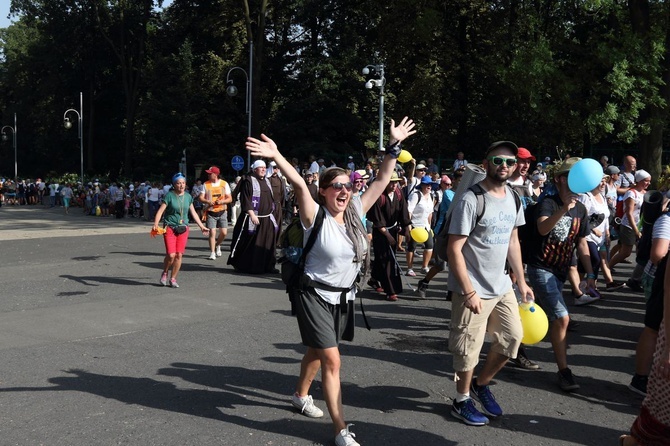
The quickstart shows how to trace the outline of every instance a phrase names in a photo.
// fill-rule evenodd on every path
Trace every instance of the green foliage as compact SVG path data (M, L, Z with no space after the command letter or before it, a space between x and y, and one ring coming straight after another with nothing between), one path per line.
M194 163L227 165L233 155L242 155L249 117L245 112L246 78L235 66L248 70L248 32L257 40L253 118L254 128L273 135L295 157L318 153L341 161L346 153L367 157L378 145L379 88L365 89L361 69L370 64L385 64L385 132L391 117L408 115L417 121L419 133L407 143L414 156L451 160L460 149L475 161L492 140L512 139L540 156L569 152L578 155L645 148L639 165L655 164L668 120L668 21L670 6L663 2L643 2L649 9L610 0L538 2L511 1L367 0L270 0L262 17L262 2L231 0L175 0L164 10L151 10L159 1L45 0L12 0L12 13L21 19L0 33L0 92L3 98L2 118L6 123L16 111L19 122L19 171L33 177L47 170L76 171L80 163L76 131L64 131L61 113L76 106L77 92L84 91L85 166L87 172L108 172L111 180L123 175L138 179L166 176L176 169L185 149L190 172ZM228 74L240 91L236 97L226 96ZM9 144L1 144L0 163L13 158Z

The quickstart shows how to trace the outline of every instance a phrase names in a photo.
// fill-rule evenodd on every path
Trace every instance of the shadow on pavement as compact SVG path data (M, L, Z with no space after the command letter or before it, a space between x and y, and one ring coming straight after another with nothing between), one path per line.
M610 444L615 444L619 436L628 430L630 426L622 426L620 431L598 426L592 424L572 421L559 418L536 415L531 416L513 414L504 416L500 421L496 420L491 423L490 427L527 433L546 441L548 439L554 439L571 444L600 446ZM543 442L535 442L528 438L528 443L522 442L518 444L547 444ZM588 442L585 438L598 438L599 440Z

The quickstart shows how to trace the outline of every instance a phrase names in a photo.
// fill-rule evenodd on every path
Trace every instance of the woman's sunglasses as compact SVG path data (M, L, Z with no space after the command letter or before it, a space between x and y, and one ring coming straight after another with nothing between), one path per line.
M334 182L336 183L332 183L327 187L331 187L336 190L341 190L344 188L348 191L352 191L352 183L350 182L343 183L339 182Z
M515 158L506 158L494 156L495 157L489 157L488 160L492 162L495 166L501 166L504 162L509 167L513 166L517 163L517 159Z

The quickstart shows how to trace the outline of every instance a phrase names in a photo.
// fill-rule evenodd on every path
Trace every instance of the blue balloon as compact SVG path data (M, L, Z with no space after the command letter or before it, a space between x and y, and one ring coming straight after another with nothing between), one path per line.
M590 191L600 184L603 177L603 169L601 164L594 159L588 158L584 158L573 165L568 174L568 186L573 193L585 193Z

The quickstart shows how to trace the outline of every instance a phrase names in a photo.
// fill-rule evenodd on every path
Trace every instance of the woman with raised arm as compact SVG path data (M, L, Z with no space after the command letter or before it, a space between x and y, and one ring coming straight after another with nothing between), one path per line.
M313 200L305 182L278 150L276 144L264 134L261 139L249 138L246 144L252 155L274 160L293 186L300 211L300 219L305 231L304 240L308 239L320 208L324 209L324 219L316 241L307 256L300 294L294 303L302 342L308 348L301 362L301 369L292 404L308 417L323 417L323 412L315 406L309 392L310 385L321 367L323 395L333 423L336 446L359 446L344 419L341 396L340 373L341 360L338 346L340 339L353 340L355 283L362 266L369 263L369 250L366 231L361 222L361 216L351 202L352 185L344 169L336 167L328 168L319 179L318 203ZM362 215L368 211L383 192L391 177L400 151L400 142L416 132L413 121L406 117L397 125L391 120L390 139L378 176L361 197Z

